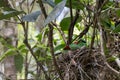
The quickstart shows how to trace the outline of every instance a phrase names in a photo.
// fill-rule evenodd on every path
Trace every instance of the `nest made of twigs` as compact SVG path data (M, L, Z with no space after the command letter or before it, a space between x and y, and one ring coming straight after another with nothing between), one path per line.
M120 80L120 78L117 76L113 74L108 70L104 62L103 58L100 53L100 48L96 48L92 49L92 50L86 47L82 47L82 48L72 51L68 51L67 53L63 53L60 55L59 55L57 60L58 62L58 64L60 68L62 75L64 79L65 80ZM109 64L112 66L112 64L114 68L118 69L119 68L114 66L115 64L114 62ZM91 50L91 54L90 52Z

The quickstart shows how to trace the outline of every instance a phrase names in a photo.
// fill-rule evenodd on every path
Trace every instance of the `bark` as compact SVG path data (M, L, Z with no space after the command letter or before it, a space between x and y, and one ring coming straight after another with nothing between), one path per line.
M16 69L15 70L14 60L14 56L10 56L9 58L8 56L4 62L4 70L5 68L4 73L8 79L15 80L17 80Z
M9 44L15 46L16 46L16 34L17 36L16 29L16 24L14 23L6 22L2 22L4 23L2 28L1 29L0 35L4 37L4 38L8 45ZM4 73L7 78L11 80L17 80L17 77L16 72L17 74L15 67L14 60L14 56L11 56L7 57L4 61ZM3 45L4 47L4 52L8 50L8 48Z
M4 66L3 62L0 62L0 73L5 73L4 72ZM0 57L2 55L3 51L3 46L0 42ZM0 33L3 25L3 23L4 22L0 21ZM3 75L1 74L0 75L1 79L0 80L3 79Z

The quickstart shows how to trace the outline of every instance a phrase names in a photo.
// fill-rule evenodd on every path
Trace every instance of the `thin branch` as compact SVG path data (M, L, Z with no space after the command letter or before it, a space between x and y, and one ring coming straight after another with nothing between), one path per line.
M28 62L28 53L26 53L25 58L25 80L27 80L28 70L28 65L29 67Z
M32 6L30 10L31 13L34 7L35 3L36 0L33 0L31 6Z
M19 4L21 10L24 11L24 10L22 6L22 4L27 0L22 0Z
M101 12L101 7L102 9L103 5L106 5L104 4L108 1L107 0L103 1L105 0L96 0L96 6L95 4L96 7L94 12L93 25L93 31L91 43L90 48L91 49L90 52L91 54L94 43L94 41L96 33L95 31L97 31L95 29L97 28L98 24L97 25L98 21L98 18Z
M64 80L62 76L59 68L55 57L53 44L53 26L49 25L49 29L50 29L48 37L49 39L49 44L51 52L53 58L54 66L55 66L57 71L59 75L61 80Z
M98 12L102 12L101 11L103 7L108 1L109 0L99 0L99 4L98 2L99 5L97 6L98 8Z
M81 10L77 10L76 13L76 14L73 21L70 23L68 34L68 38L67 45L71 44L72 40L73 32L75 23L76 23L79 17L79 11Z
M28 54L26 52L25 59L25 65L26 63L25 68L25 79L27 79L28 71L28 62L27 64L28 58ZM28 39L28 21L26 24L26 30L25 28L24 26L24 31L26 35L25 39Z
M93 31L92 38L90 46L90 52L89 53L91 54L93 46L94 46L95 32L96 34L95 30L96 32L95 28L96 29L98 25L97 24L98 17L99 15L97 7L98 5L97 4L97 0L96 2L96 6L95 4L96 7L94 12L93 21Z
M53 60L55 68L56 68L56 70L58 73L61 80L64 80L62 76L58 65L55 57L53 43L53 26L50 24L48 24L49 28L48 40L49 42L50 49ZM47 18L47 14L45 10L45 8L43 4L42 0L38 0L39 4L43 14L44 14L45 18Z
M86 28L80 33L78 37L79 37L79 40L81 38L88 32L89 28L90 25L87 26L86 24Z
M57 29L61 35L66 45L67 45L67 43L64 32L59 28L60 26L55 23L52 23Z
M28 42L28 33L26 32L28 32L25 27L25 23L22 23L22 24L24 31L25 35L24 33L25 38L24 43L27 47L34 58L36 62L40 67L44 73L45 75L46 80L51 80L49 76L48 77L47 73L42 65L37 59L37 58L34 53L29 43Z
M79 5L81 5L85 7L86 7L86 9L92 12L94 12L94 10L90 8L90 7L85 4L81 2L80 1L80 0L79 1Z
M110 70L117 75L120 76L120 72L111 67L108 63L109 62L105 62L105 63L109 70Z
M102 28L99 22L98 24L100 31L100 38L101 46L100 44L101 48L101 54L103 58L104 62L109 70L113 72L115 74L119 76L120 76L120 72L111 67L108 63L105 56L104 44L103 35Z
M29 15L30 12L30 10L29 7L30 9L29 5L29 1L27 0L27 12Z
M45 8L43 4L42 0L38 0L39 4L40 7L43 14L45 18L47 18L47 14L45 10Z
M71 21L70 24L68 34L68 38L67 45L69 45L70 44L72 40L72 36L74 27L74 25L72 25L73 21L73 17L72 4L72 0L69 0L70 12Z
M95 34L95 30L96 28L94 26L93 31L92 38L90 46L90 54L91 52L94 44Z
M38 61L30 45L28 42L28 23L25 27L25 21L24 23L18 15L17 17L19 21L20 21L24 31L24 36L25 38L24 43L29 50L31 54L34 58L36 62L40 67L45 75L46 80L51 80L49 76L48 77L47 73L44 68L42 64Z
M81 38L88 32L89 28L90 25L87 25L89 26L85 26L87 27L75 38L72 42L76 40L78 37L80 39Z
M69 0L70 12L71 20L71 24L73 20L73 16L72 5L72 0Z

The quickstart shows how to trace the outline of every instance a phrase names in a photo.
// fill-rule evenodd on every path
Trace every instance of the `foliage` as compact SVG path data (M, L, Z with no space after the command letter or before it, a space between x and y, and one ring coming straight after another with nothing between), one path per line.
M63 0L63 1L56 5L51 13L49 14L44 23L44 27L45 26L53 20L55 20L60 14L64 8L65 4L66 4L66 0Z
M69 54L69 50L76 54L79 49L83 49L83 47L87 47L84 49L87 49L84 55L80 55L85 52L82 50L79 52L80 61L87 61L83 58L85 58L88 60L87 64L89 65L89 59L97 56L99 58L100 62L102 61L115 62L116 58L115 59L111 53L112 51L108 48L112 47L107 45L113 40L113 36L111 39L111 33L115 33L119 34L120 30L120 20L119 22L120 14L120 10L117 4L111 0L102 0L97 4L98 3L96 2L101 0L97 0L96 1L92 0L38 0L32 0L32 3L28 0L23 0L23 2L18 1L19 5L20 6L15 6L14 4L10 5L6 4L4 1L0 0L0 20L6 20L6 19L10 20L11 18L16 20L16 23L21 22L17 26L20 32L18 34L18 43L16 46L12 46L7 42L5 37L4 36L0 36L0 41L4 46L8 48L8 50L3 53L0 57L0 62L9 56L14 56L15 62L15 66L18 72L22 74L22 72L25 68L26 70L24 74L26 78L30 71L36 79L44 80L48 80L59 79L63 80L63 75L61 71L62 69L59 68L60 65L59 60L61 61L59 58L62 54L66 54L68 59L68 57L72 58L67 62L67 60L62 60L66 61L67 65L68 63L72 64L76 64L74 60L73 59L75 55L71 54ZM63 18L61 22L57 24L56 18L60 15L64 8L64 7L68 7L70 10L69 14ZM35 29L36 23L40 15L45 15L43 16L47 19L39 19L44 21L44 23L37 22L40 24L38 25L44 25L42 26L37 26L37 29L40 28L41 30L40 32ZM93 49L98 49L98 53L103 53L102 55L105 59L106 60L102 60L101 56L95 53L91 52L95 50ZM31 64L35 69L36 70L32 69L32 72L30 70ZM36 5L38 4L41 9L39 10ZM99 66L96 63L90 63ZM66 58L67 57L65 55L61 56ZM81 63L85 66L86 66L84 62ZM88 57L89 54L91 58L86 58ZM13 38L9 37L10 41L11 39ZM65 78L68 75L64 75ZM103 54L106 53L106 50L108 54ZM15 7L13 9L12 5ZM99 52L99 51L103 51L104 52ZM114 39L114 41L116 40L118 39ZM80 56L84 56L82 58ZM48 7L48 9L45 8ZM48 4L47 6L45 5ZM93 56L91 55L94 54ZM118 58L118 53L117 56ZM72 57L70 56L73 55ZM91 59L90 62L92 61ZM25 62L25 67L24 65Z
M23 67L23 61L24 59L22 55L21 54L17 54L17 56L16 54L14 58L15 60L15 66L18 72L21 72Z
M18 11L14 9L7 7L3 7L5 8L1 8L0 15L0 20L5 19L6 19L17 16L18 15L24 13L24 11Z
M41 13L40 11L35 11L37 12L34 12L24 16L21 18L23 21L34 22L36 21L38 17Z

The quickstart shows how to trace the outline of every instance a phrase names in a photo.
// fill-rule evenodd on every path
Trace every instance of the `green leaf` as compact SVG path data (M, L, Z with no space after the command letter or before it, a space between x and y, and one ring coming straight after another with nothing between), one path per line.
M7 40L3 38L5 37L0 36L0 43L9 49L14 48L14 46L10 44L7 43L11 42L11 39L9 38L7 38Z
M70 17L66 17L68 18L64 18L61 22L60 24L62 32L63 31L67 31L69 29L70 21Z
M70 45L71 50L75 50L79 48L80 48L80 46L76 44L73 43L71 44Z
M120 17L120 9L116 9L116 11L115 11L118 17Z
M46 59L42 57L40 57L39 56L38 61L45 61Z
M78 45L79 47L86 46L86 43L84 42L80 42Z
M114 62L116 58L117 57L110 57L106 60L109 62Z
M102 21L102 23L105 27L105 29L110 29L111 27L111 23L109 22L107 22L107 19L106 21Z
M41 53L41 48L40 48L36 46L33 50L35 55L35 56L39 57Z
M26 15L21 18L23 21L34 22L36 21L38 17L41 13L41 11L36 11L31 13L27 15Z
M24 59L22 55L18 54L14 56L15 64L16 70L19 72L21 72L23 67L23 63Z
M43 40L42 39L42 34L41 33L36 36L36 37L38 40L39 41Z
M23 53L27 53L28 51L28 49L23 49L19 52Z
M28 50L24 44L21 45L17 48L20 53L27 53L28 51Z
M7 7L8 5L8 3L4 0L0 0L0 7Z
M25 48L26 47L25 44L21 44L18 48L20 50Z
M120 32L120 24L118 24L113 31L113 32L117 33Z
M109 14L108 15L109 10L105 10L105 12L104 10L100 16L101 22L105 29L109 31L113 30L114 26L111 22L111 20Z
M1 61L6 58L6 57L15 55L16 53L16 48L11 48L13 49L8 49L5 53L4 52L2 56L0 56L0 61Z
M46 61L48 61L52 60L52 56L48 55L46 57Z
M108 9L114 6L114 2L112 0L108 0L107 4L105 4L102 8L103 10Z
M43 0L44 3L48 3L51 7L55 7L55 2L54 4L53 0Z
M109 49L107 47L105 41L103 45L104 47L104 51L105 55L109 55Z
M61 0L55 0L55 4L57 4L61 2Z
M80 5L80 1L76 0L72 0L72 8L75 9L79 9L83 10L84 8L84 7L81 3ZM70 7L69 2L69 0L67 0L66 6L69 7Z
M54 50L55 52L64 48L65 44L61 44L57 46L56 46Z
M23 11L18 11L14 9L6 7L5 7L1 9L3 9L2 13L1 11L0 14L0 20L5 19L6 19L17 16L18 15L24 13Z
M12 49L8 49L3 55L7 56L11 56L15 54L16 54L16 49L14 48Z
M75 43L70 44L70 48L73 50L75 50L81 48L82 46L86 46L86 43L85 42L81 42L81 41L77 44L73 44Z
M63 31L68 31L71 20L71 18L69 17L65 18L61 21L60 25L61 27L62 32ZM79 17L80 18L76 21L79 22L83 19L82 18L80 15Z
M6 41L5 41L3 36L0 35L0 41L3 45L6 44Z
M52 12L49 14L44 23L44 27L45 26L49 23L57 18L60 14L64 8L66 3L66 0L63 0L63 1L56 5Z

